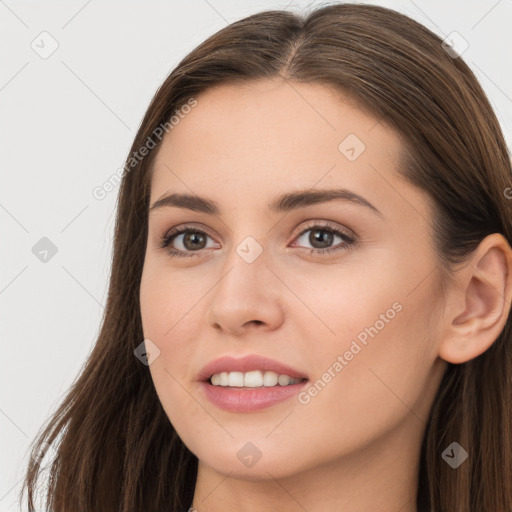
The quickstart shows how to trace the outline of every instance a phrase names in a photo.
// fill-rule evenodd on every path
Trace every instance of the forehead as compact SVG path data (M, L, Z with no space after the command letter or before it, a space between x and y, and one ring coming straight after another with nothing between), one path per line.
M280 80L262 80L249 83L216 85L197 96L197 104L188 114L182 115L178 125L174 126L164 140L166 146L178 151L204 148L221 150L227 148L238 155L250 149L253 154L259 146L261 153L268 149L294 149L298 152L304 143L321 151L338 150L338 144L351 134L356 135L366 144L367 148L397 150L400 144L398 134L379 119L360 107L355 99L331 86L317 83L302 83Z
M385 193L384 180L391 180L398 166L402 148L399 135L381 120L361 109L352 98L329 86L316 83L307 84L280 80L263 80L245 84L225 84L208 89L196 97L197 105L181 118L165 137L155 158L151 189L151 201L173 188L185 192L202 195L239 198L242 203L252 196L258 197L262 194L275 196L277 190L341 186L376 197Z

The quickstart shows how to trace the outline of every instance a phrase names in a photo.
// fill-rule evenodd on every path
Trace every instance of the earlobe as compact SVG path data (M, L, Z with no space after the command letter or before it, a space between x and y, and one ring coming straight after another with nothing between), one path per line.
M450 316L446 317L447 325L439 347L439 357L454 364L459 364L470 360L485 352L496 340L504 328L511 309L512 287L512 250L502 234L495 233L483 239L465 266L456 272L457 286L448 293L452 294L450 304L457 304L446 311Z

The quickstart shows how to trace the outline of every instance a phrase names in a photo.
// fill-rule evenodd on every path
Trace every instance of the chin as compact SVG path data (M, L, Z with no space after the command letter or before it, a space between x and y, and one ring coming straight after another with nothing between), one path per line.
M297 456L302 452L296 447L285 447L272 443L269 439L250 441L247 435L224 442L203 444L192 448L199 448L194 451L201 463L224 475L228 475L232 478L256 481L287 477L304 469L305 461L301 461ZM212 444L217 446L212 451Z
M285 478L290 476L297 472L286 462L291 459L288 457L281 457L275 451L272 456L264 459L264 455L251 467L247 467L235 457L235 461L231 455L224 454L224 457L213 456L209 456L203 459L200 459L202 464L208 466L216 472L230 478L249 481L267 481L270 479Z

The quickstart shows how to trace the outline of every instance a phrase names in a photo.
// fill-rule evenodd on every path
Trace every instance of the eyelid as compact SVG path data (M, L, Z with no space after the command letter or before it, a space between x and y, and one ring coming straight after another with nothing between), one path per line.
M300 236L305 232L315 227L323 227L331 229L334 231L338 231L349 238L353 239L357 239L358 237L357 233L353 230L347 228L338 224L333 221L328 220L319 218L314 220L306 221L305 225L303 221L297 226L302 226L302 230L293 235L293 240L294 239Z
M194 229L204 232L213 238L212 231L207 227L202 224L193 222L189 223L185 222L185 223L175 226L165 231L164 237L171 235L170 234L178 232L187 229L193 230Z

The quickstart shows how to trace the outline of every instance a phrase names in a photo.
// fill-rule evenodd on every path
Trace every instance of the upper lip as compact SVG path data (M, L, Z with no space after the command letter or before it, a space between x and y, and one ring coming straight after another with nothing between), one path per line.
M249 355L237 358L230 356L223 356L212 361L203 367L198 376L198 380L203 381L208 381L213 374L224 372L247 372L255 370L269 371L273 371L279 375L287 375L293 378L298 378L307 379L307 376L300 371L275 360L263 356L255 355Z

